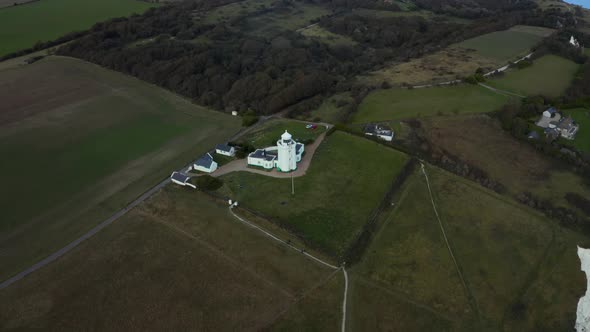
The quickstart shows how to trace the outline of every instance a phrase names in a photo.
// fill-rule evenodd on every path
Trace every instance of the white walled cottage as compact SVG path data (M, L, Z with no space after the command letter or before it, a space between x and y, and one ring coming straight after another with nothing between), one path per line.
M248 155L248 165L261 167L265 169L270 169L275 168L281 172L290 172L297 169L297 163L301 161L304 150L304 145L293 140L292 135L285 131L277 142L276 146L269 147L262 149L258 149Z

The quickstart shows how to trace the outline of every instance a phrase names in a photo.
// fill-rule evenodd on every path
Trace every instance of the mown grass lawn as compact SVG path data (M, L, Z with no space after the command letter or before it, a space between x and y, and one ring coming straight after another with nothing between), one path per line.
M579 65L567 59L553 55L547 55L534 61L532 66L522 69L513 69L508 71L501 77L496 79L492 79L487 82L491 86L508 91L529 96L536 95L543 95L549 97L556 97L562 95L571 83L579 67Z
M274 146L286 129L292 136L296 140L302 142L315 139L327 129L324 126L318 125L315 129L307 128L308 123L290 120L281 119L279 120L272 120L266 123L259 128L240 139L240 141L251 144L257 148L261 148L270 146ZM313 122L309 122L311 125Z
M363 100L353 118L353 123L363 123L375 121L383 121L442 115L452 115L464 113L483 113L497 110L506 103L510 102L510 98L500 95L478 86L472 85L458 85L458 86L415 89L394 89L378 90L371 93Z
M573 144L577 150L585 152L590 153L590 109L579 108L577 109L564 110L565 113L573 118L575 122L579 124L579 128L573 143Z
M86 30L96 23L112 18L126 16L136 13L140 13L158 4L134 0L88 0L84 1L70 0L45 0L33 2L28 4L11 7L0 10L0 56L34 46L35 42L53 40L70 32Z
M242 205L260 212L291 229L302 238L336 256L340 256L357 236L373 210L379 205L388 189L407 159L406 155L386 147L375 142L340 132L336 132L324 140L316 152L305 176L294 179L295 195L291 195L291 179L278 179L245 172L234 173L222 177L225 183L220 192L237 201Z
M554 30L540 27L522 26L516 26L511 29L489 33L459 43L458 46L470 49L475 49L480 55L502 61L508 61L515 60L519 56L523 56L530 53L530 49L541 40L551 34Z

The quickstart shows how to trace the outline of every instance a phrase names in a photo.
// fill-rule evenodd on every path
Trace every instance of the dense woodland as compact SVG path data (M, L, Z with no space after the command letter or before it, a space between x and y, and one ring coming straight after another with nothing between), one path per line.
M194 13L201 13L229 2L224 0L202 1L186 1L149 10L144 14L97 24L84 36L60 48L58 54L76 57L116 70L127 73L191 98L199 103L221 110L253 111L259 114L272 114L294 105L304 109L308 105L317 105L318 96L351 88L348 79L378 66L389 60L405 60L431 52L453 43L481 34L507 28L516 24L528 24L552 26L569 22L568 15L539 11L521 1L517 4L506 1L501 5L479 0L491 12L502 10L504 15L477 19L471 24L459 24L448 21L428 20L420 16L411 16L371 19L345 12L351 8L376 6L378 2L363 0L337 0L320 3L337 11L339 15L327 15L319 23L330 31L352 37L359 44L332 46L307 38L296 32L280 31L271 35L254 34L249 19L271 11L291 12L296 16L295 3L287 0L276 2L271 8L262 6L255 13L245 13L217 24L207 24L194 18ZM432 8L437 1L418 1L421 7ZM451 7L458 3L472 3L463 1L447 1ZM400 10L393 3L388 10Z

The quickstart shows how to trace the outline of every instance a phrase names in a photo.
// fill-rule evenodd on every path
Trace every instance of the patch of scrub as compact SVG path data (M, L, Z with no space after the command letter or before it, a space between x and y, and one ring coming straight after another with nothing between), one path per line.
M578 255L580 259L581 263L581 270L585 272L587 276L587 287L585 295L581 297L578 303L577 312L577 316L575 326L576 332L586 332L590 331L590 295L589 291L590 287L589 277L590 269L590 249L585 249L578 246Z

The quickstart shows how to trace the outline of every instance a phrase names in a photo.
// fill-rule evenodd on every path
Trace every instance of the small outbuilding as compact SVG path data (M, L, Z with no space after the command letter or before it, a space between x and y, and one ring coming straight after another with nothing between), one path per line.
M171 180L172 182L182 186L190 186L188 187L196 188L196 186L195 186L189 182L190 178L189 176L183 173L174 171L171 175Z
M215 162L211 154L207 153L194 162L193 167L193 169L199 171L203 172L210 173L214 172L217 168L218 166L217 162Z
M389 142L393 140L394 136L394 132L393 131L389 126L380 124L367 124L364 129L364 131L365 135L370 136L374 136L378 137L378 138Z
M231 146L227 144L218 144L216 147L216 153L222 155L232 157L236 156L235 155L235 147Z

